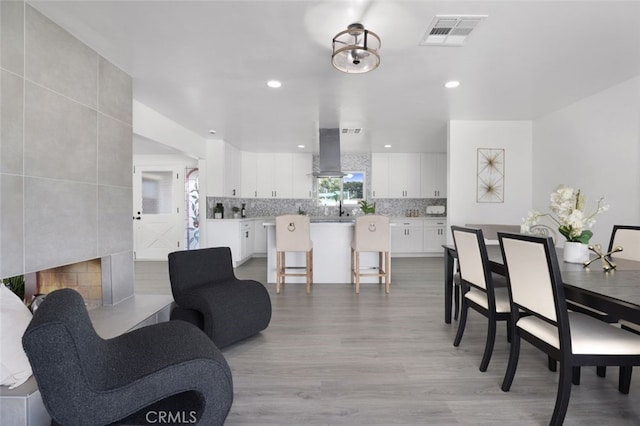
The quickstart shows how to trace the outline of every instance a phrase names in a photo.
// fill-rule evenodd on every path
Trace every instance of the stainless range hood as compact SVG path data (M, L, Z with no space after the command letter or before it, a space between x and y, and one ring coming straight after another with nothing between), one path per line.
M312 174L316 177L342 177L345 175L341 170L340 133L340 129L337 128L333 129L319 129L319 171Z

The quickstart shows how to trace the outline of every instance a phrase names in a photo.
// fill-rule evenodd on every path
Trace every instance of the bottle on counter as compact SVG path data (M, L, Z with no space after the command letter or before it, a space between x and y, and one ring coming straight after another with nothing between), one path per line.
M246 204L244 203L242 203L241 208L241 218L245 218L246 216Z
M216 205L214 208L214 219L223 219L224 217L224 208L222 204L223 203L216 203Z

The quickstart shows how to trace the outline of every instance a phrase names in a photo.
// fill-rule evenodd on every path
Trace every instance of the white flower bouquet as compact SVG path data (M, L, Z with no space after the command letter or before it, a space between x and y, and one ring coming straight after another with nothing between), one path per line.
M561 185L550 196L550 203L549 208L552 213L544 213L534 210L530 211L525 219L524 217L521 227L521 232L526 233L531 233L533 228L540 226L548 226L539 224L540 220L545 217L549 218L557 227L559 232L565 237L568 242L578 242L584 244L588 243L593 234L590 229L595 223L595 216L608 210L609 206L604 203L604 197L599 197L595 210L587 214L584 209L584 197L580 190L576 191L572 188Z

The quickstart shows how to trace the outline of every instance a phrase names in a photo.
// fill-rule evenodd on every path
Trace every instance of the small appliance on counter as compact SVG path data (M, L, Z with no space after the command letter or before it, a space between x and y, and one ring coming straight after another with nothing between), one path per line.
M426 209L426 216L441 216L445 214L446 212L446 207L443 205L433 205L431 206L427 206Z

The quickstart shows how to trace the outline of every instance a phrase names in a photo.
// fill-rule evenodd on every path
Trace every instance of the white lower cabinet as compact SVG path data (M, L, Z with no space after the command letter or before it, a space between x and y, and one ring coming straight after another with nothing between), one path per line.
M253 219L254 255L261 256L266 256L267 252L267 230L263 223L267 222L263 219Z
M446 219L424 219L424 252L429 253L443 253L442 245L447 243L447 234Z
M423 252L423 225L421 219L407 219L405 220L392 220L391 233L391 250L392 254L417 254Z
M234 267L239 265L248 259L253 255L254 246L252 221L248 219L244 220L230 220L220 219L218 220L208 220L207 225L207 239L209 247L228 247L231 249L232 259Z

